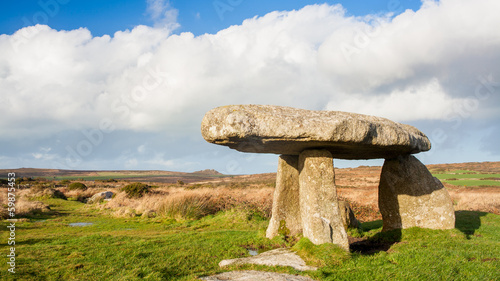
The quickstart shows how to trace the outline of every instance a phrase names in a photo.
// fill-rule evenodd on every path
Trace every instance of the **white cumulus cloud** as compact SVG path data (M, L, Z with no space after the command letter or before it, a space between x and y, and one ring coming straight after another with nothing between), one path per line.
M178 10L171 6L170 1L166 0L147 0L147 11L151 17L151 19L155 22L155 26L160 27L165 27L170 29L174 29L180 26L177 22Z
M417 11L408 10L394 17L390 14L359 17L348 16L341 5L311 5L296 11L273 12L266 15L245 20L241 25L232 26L215 34L196 36L190 33L173 34L177 12L167 0L148 0L148 11L155 23L154 27L138 26L130 30L120 31L111 36L93 37L86 28L61 32L42 25L23 28L12 35L0 35L0 106L3 116L0 120L0 141L9 142L29 138L35 141L49 139L68 131L96 130L140 133L147 132L174 139L187 138L190 143L200 141L199 126L204 113L214 107L227 104L273 104L320 110L342 110L388 117L398 121L440 120L445 121L465 110L464 118L482 118L491 124L497 124L499 113L500 60L499 1L491 0L468 1L460 0L424 1L422 8ZM150 161L162 166L173 166L173 161L167 153ZM33 147L32 157L43 160L43 153ZM138 158L126 162L129 166L141 164ZM471 103L470 109L457 108ZM136 150L144 152L144 145Z

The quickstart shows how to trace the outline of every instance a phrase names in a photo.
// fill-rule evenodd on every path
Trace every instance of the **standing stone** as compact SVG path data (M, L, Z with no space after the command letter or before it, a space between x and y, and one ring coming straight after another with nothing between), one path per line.
M433 177L426 167L416 158L410 155L406 155L393 159L386 159L382 169L379 187L379 208L383 218L383 231L395 229L404 229L412 227L418 227L436 229L452 229L455 225L455 215L452 201L447 191L439 180Z
M334 181L334 171L332 154L326 150L305 150L299 156L300 207L303 229L303 235L311 240L314 244L333 243L338 245L348 251L349 246L346 232L341 219L337 200L336 189Z
M347 231L348 228L358 228L359 226L359 222L356 218L354 213L348 201L338 201L341 218L343 222L344 227Z
M299 200L299 183L298 160L298 156L288 155L281 155L279 158L275 192L274 193L272 212L272 216L265 236L271 239L279 234L281 226L283 232L288 229L290 235L294 236L302 233L302 225Z

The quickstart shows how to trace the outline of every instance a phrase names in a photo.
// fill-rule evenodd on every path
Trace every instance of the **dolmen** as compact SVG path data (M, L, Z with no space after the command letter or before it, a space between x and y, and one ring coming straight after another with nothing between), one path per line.
M379 186L379 207L383 220L383 231L416 227L436 229L454 229L455 221L454 210L450 196L440 181L432 176L427 169L413 154L429 150L431 146L429 139L420 131L414 127L378 117L337 111L315 111L278 106L262 105L231 105L212 109L204 116L201 127L202 136L208 142L229 147L242 152L280 154L279 158L271 218L266 234L269 239L278 236L280 229L287 228L291 235L302 235L310 239L314 244L333 243L347 250L349 246L346 232L340 214L336 191L333 158L344 159L370 159L381 158L385 159L381 174Z

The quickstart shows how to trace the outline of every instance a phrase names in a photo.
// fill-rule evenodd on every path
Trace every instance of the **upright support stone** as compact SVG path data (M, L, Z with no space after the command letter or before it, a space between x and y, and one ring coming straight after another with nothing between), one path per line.
M299 156L300 207L303 229L303 235L311 240L314 244L333 243L338 245L348 251L349 247L346 231L341 220L334 179L333 156L328 150L305 150Z
M278 235L280 227L284 230L285 226L290 232L290 235L297 235L302 234L302 223L300 211L299 196L299 183L298 160L298 156L290 155L281 155L279 158L276 182L276 186L274 194L272 212L272 216L265 236L271 239Z
M406 155L393 159L386 159L383 166L379 186L379 208L383 218L383 231L395 229L403 229L413 227L419 227L435 229L452 229L455 225L455 215L452 201L447 191L439 180L433 177L424 165L416 158L410 155Z

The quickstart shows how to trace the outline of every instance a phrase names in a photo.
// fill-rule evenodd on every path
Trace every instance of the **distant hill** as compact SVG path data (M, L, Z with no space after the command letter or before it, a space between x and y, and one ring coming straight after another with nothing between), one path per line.
M134 170L136 171L126 170L103 171L91 170L71 170L49 169L19 168L21 169L0 169L0 178L7 178L7 173L14 172L17 178L25 177L54 179L59 180L65 179L76 180L105 180L109 179L124 180L139 182L175 183L180 180L186 183L202 182L206 181L259 182L271 183L275 181L276 173L272 173L252 175L243 175L237 176L225 175L213 169L209 169L198 171L192 173L152 170L154 171ZM356 186L356 178L370 179L370 184L377 185L381 169L381 166L361 166L357 168L350 168L336 169L336 183L340 186ZM472 162L470 163L460 163L427 165L428 169L433 173L437 173L459 171L474 171L483 173L500 174L500 162Z
M210 175L223 175L223 174L213 169L206 169L204 170L193 172L193 174L197 174Z
M92 181L97 180L106 180L110 179L123 180L142 182L153 182L174 183L180 180L186 183L201 181L205 181L219 178L228 177L214 170L205 170L192 173L152 170L106 170L102 171L94 170L72 170L50 169L20 168L18 169L0 169L0 178L7 178L7 174L12 172L16 174L16 178L20 178L24 177L31 178L43 178L59 180L67 179L72 180L88 180Z

